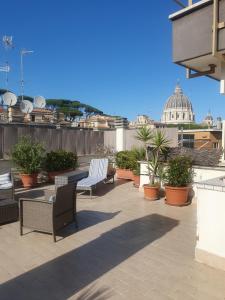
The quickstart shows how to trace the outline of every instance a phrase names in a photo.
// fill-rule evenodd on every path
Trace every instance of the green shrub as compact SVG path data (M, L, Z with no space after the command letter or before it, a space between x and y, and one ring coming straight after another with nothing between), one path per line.
M193 182L193 178L192 161L188 156L178 156L175 158L170 160L165 175L166 183L168 186L181 187L187 186L189 184Z
M141 148L134 147L130 152L131 156L133 155L135 160L137 161L141 161L145 160L146 154L145 148L143 147L139 147Z
M21 173L26 174L33 174L38 173L38 172L41 168L44 158L45 150L42 145L42 144L36 142L32 142L31 137L22 137L19 141L14 147L12 151L12 157L13 161L16 165Z
M136 161L133 154L132 155L131 151L125 150L127 151L123 151L117 152L115 160L116 162L116 166L121 169L127 169L132 170L134 169L136 165Z
M140 164L138 164L134 170L133 168L133 174L136 176L140 176Z
M55 151L52 151L48 153L47 153L44 164L44 168L47 172L62 171L71 169L75 169L78 165L78 161L77 156L75 153L64 151L66 150L59 150Z

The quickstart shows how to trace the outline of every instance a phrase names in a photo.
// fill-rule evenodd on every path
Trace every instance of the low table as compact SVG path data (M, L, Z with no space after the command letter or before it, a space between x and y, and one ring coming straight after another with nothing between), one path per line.
M82 179L87 177L88 175L88 170L84 170L78 169L77 170L66 173L56 176L55 177L55 189L56 189L61 186L71 183L74 183Z
M12 199L8 198L5 199L1 199L0 202L0 224L8 223L9 222L13 222L18 220L19 213L18 202Z

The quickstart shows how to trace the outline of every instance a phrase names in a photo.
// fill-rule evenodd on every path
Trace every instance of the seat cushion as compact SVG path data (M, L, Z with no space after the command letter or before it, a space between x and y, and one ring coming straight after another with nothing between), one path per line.
M93 177L89 176L89 177L83 179L79 181L78 181L77 185L77 189L81 188L82 187L90 187L97 184L98 183L104 180L106 178L100 177Z
M0 182L0 190L8 189L12 188L13 184L12 186L12 182L6 182L1 184Z
M10 182L10 173L4 173L6 174L1 174L0 177L0 184L7 183L5 182Z

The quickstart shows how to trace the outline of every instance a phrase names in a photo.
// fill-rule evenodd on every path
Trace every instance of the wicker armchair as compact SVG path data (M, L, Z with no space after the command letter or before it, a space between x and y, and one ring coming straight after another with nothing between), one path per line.
M18 214L19 216L18 209L18 203L19 202L15 201L14 194L14 181L13 174L11 171L7 170L0 170L0 175L6 175L8 178L7 174L9 174L10 180L9 182L0 184L0 224L16 221L18 220Z
M14 200L14 176L12 170L8 170L9 169L5 170L0 170L0 176L4 175L9 174L10 180L11 181L5 184L1 184L0 182L0 200L3 199L9 198L13 200Z
M56 192L55 201L50 202L47 195L44 200L35 199L31 199L21 198L19 202L20 202L20 234L23 235L23 227L31 228L31 229L43 232L52 233L53 235L54 242L56 242L56 235L58 231L68 224L74 222L77 226L76 213L76 186L73 182L72 184L68 184L58 188Z

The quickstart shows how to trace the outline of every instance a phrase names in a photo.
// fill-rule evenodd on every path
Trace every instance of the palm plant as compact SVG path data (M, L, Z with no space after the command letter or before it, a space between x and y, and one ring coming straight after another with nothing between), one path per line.
M165 153L167 150L168 145L169 147L169 141L165 136L165 134L161 131L157 131L153 134L151 142L152 146L151 158L148 161L148 165L149 175L150 185L154 185L155 183L155 179L158 175L159 176L161 177L163 173L162 170L162 165L160 162L160 155Z
M146 160L148 161L148 149L147 147L149 142L153 137L152 131L151 131L149 127L145 126L143 126L137 130L136 139L144 143L145 151Z

